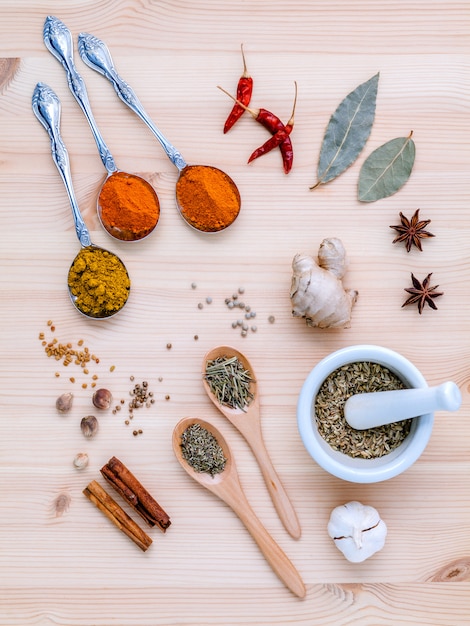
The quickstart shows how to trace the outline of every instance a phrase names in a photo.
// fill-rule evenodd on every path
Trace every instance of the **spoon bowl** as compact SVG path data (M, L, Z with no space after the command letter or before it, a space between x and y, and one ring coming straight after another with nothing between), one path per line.
M303 598L306 593L305 586L298 572L286 555L261 523L250 506L241 485L233 454L226 440L220 431L207 421L198 418L186 417L177 424L173 432L172 441L173 449L177 460L190 477L216 495L230 507L240 519L250 533L273 570L284 584L297 596ZM212 475L206 472L199 472L193 469L186 460L183 455L181 447L182 436L186 429L194 424L198 424L214 436L223 451L226 461L224 470L217 474Z
M104 76L111 82L118 96L148 127L157 139L168 157L178 170L179 174L175 191L177 208L184 221L195 230L206 233L212 233L224 230L232 224L238 216L241 204L240 194L234 181L223 171L209 165L188 165L178 150L167 140L148 115L132 88L120 77L115 68L108 48L103 41L88 33L80 33L78 37L78 48L81 58L88 66ZM200 202L210 207L210 218L201 216Z
M302 533L296 513L282 484L276 472L266 448L262 434L260 414L259 393L254 370L246 356L236 349L230 346L218 346L207 352L203 359L202 372L202 378L205 391L210 399L216 407L242 435L250 446L259 466L274 505L279 516L286 529L292 537L298 539ZM226 358L235 357L251 375L252 379L249 386L249 391L253 396L252 400L243 409L222 404L213 393L206 378L206 363L222 357Z
M73 44L71 32L62 21L53 16L48 16L45 21L43 31L43 39L46 47L57 60L61 63L66 73L70 90L81 108L89 124L98 149L99 154L107 173L106 177L100 188L97 203L97 211L100 222L104 229L114 238L121 241L139 241L149 236L157 226L160 215L160 206L158 197L154 189L146 180L139 176L118 170L113 157L101 134L94 118L89 100L85 83L75 66L73 58ZM139 221L139 215L141 208L139 202L143 198L150 217L149 222L146 226L139 229L135 228ZM110 201L106 200L109 194L108 190L117 179L124 181L121 185L122 191L118 198L114 193ZM112 204L114 210L119 210L117 219L108 215L108 205Z
M32 104L33 111L37 118L47 131L51 141L52 157L64 183L69 199L72 210L76 233L83 250L87 249L101 254L112 260L114 268L118 270L124 279L123 284L127 285L123 296L119 300L117 304L110 307L106 305L99 309L99 313L92 315L88 313L80 307L80 302L72 292L70 286L70 275L72 268L80 253L75 258L68 273L68 290L72 303L81 314L90 319L102 319L111 317L123 308L129 296L130 282L127 270L119 257L113 253L109 251L94 245L91 241L90 235L79 209L72 183L68 153L60 133L60 123L61 109L60 100L52 89L44 83L38 83L33 91Z

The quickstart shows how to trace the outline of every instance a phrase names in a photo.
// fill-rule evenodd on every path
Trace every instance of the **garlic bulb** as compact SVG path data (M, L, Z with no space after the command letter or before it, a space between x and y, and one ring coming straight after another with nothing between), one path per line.
M354 500L344 505L336 507L331 513L328 525L328 533L333 539L338 548L348 560L355 563L362 562L384 547L387 530L385 522L381 519L377 510L370 506L364 505Z

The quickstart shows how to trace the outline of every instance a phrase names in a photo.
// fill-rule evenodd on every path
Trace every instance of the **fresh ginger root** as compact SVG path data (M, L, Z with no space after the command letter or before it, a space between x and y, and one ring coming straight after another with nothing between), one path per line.
M358 297L358 292L354 290L345 290L342 283L342 279L347 269L347 261L345 249L340 239L336 238L327 238L322 241L318 254L318 262L311 256L305 253L298 254L294 257L292 265L293 272L290 295L293 309L292 316L305 318L308 326L323 328L349 328L352 308Z

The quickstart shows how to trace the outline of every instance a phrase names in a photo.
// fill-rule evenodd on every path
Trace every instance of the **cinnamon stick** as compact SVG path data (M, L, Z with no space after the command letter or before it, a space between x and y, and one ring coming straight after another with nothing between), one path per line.
M158 525L163 532L170 526L171 522L167 514L133 474L120 460L113 456L100 470L103 476L123 498L146 522L151 527Z
M116 526L144 551L148 549L152 543L152 539L135 523L119 505L96 481L92 481L83 491L84 495Z

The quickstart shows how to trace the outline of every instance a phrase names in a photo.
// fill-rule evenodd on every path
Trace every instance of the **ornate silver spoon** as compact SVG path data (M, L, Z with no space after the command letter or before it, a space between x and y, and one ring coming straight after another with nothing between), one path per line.
M80 242L82 249L75 258L68 273L69 294L73 304L81 313L87 317L95 319L109 318L123 308L129 296L130 284L128 273L122 261L113 253L94 245L91 241L90 235L80 212L72 184L68 153L60 133L60 125L61 107L59 98L49 86L40 82L35 87L32 99L32 107L36 116L48 133L51 143L52 157L64 183L70 202L77 236ZM109 266L109 272L103 284L104 294L100 294L90 312L82 302L81 298L72 292L70 285L72 268L83 250L95 253ZM119 296L113 293L113 297L107 300L106 289L109 280L113 280L114 276L121 284Z

